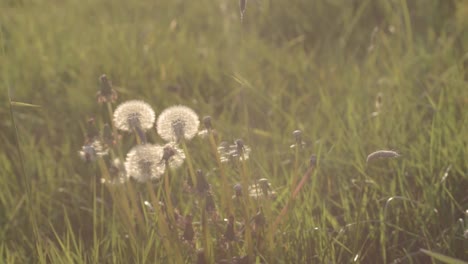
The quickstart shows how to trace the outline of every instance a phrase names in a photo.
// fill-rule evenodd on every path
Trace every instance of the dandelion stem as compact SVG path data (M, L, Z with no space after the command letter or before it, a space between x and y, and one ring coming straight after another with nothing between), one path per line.
M245 236L246 244L248 259L249 257L250 261L253 256L253 249L252 234L250 224L250 218L249 209L252 208L252 204L249 198L248 191L249 181L247 171L247 166L245 160L244 152L242 150L240 153L240 160L242 160L241 165L242 163L241 176L242 182L245 195L243 195L244 202L244 206Z
M205 209L206 207L206 200L205 198L204 205L201 209L202 225L202 229L204 240L203 242L206 255L206 257L210 260L214 259L213 258L213 243L209 243L211 242L211 236L210 231L208 227L207 213Z
M294 148L295 150L294 168L293 175L291 182L291 195L293 194L295 186L296 186L298 178L298 174L299 152L299 144L296 143Z
M164 175L164 186L166 203L167 207L167 211L170 219L170 221L175 223L174 212L170 194L169 171L169 165L167 161L166 162L166 169Z
M191 178L194 185L195 186L197 186L197 178L194 169L193 165L192 160L189 153L186 145L185 140L182 139L181 142L181 144L183 148L184 153L186 157L187 162L189 169L189 173Z
M127 194L129 199L130 205L131 206L129 212L131 215L126 216L134 219L135 217L137 221L137 225L132 227L134 228L132 229L138 230L137 228L138 226L142 228L145 226L143 220L142 213L139 209L139 204L137 201L137 194L134 188L136 186L134 186L131 181L130 184L126 184L127 188ZM130 222L133 224L133 221Z
M174 259L174 263L184 263L183 259L182 258L182 254L180 254L179 244L175 241L171 241L173 237L170 232L169 225L167 222L163 212L160 206L155 206L156 209L157 207L157 213L158 217L157 221L158 227L161 232L163 237L162 239L163 245L166 250L167 254L169 257L169 259ZM176 253L171 255L171 253L174 253L175 251Z
M117 130L113 122L112 123L113 117L113 111L111 102L107 102L106 104L108 112L110 123L114 137L116 137L118 136ZM123 161L123 154L120 146L120 142L117 137L116 140L118 153L118 155L119 161Z
M137 143L138 144L146 144L147 142L146 136L144 132L141 128L137 126L137 127L134 128L135 135Z

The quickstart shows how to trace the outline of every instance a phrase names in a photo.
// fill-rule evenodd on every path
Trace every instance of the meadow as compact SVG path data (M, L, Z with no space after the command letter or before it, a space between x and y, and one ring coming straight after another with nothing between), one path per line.
M468 1L459 0L313 0L249 0L147 1L101 0L0 0L0 147L0 263L467 263L468 253ZM137 175L128 178L120 166L134 146L163 145L172 140L162 139L155 124L142 134L136 127L125 132L116 127L114 111L122 102L141 99L153 108L156 119L168 106L185 105L198 114L200 133L192 138L177 138L176 151L184 161L179 168L166 168L154 179L139 180ZM367 160L368 155L379 150L395 151L395 155ZM102 155L96 155L95 141L101 141Z

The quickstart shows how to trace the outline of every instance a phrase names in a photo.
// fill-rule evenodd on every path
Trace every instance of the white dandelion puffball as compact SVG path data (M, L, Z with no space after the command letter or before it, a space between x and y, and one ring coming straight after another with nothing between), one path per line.
M148 130L153 126L155 119L155 113L151 106L145 102L137 100L130 100L132 101L127 101L121 104L115 109L114 114L114 123L117 128L124 131L132 131L137 128L144 130Z
M190 108L185 106L180 105L178 106L173 106L165 109L159 116L157 120L157 132L164 140L169 141L178 141L182 139L190 140L197 134L200 121L197 114Z
M163 153L163 149L160 145L145 144L133 147L127 155L125 163L125 168L128 177L132 177L140 182L144 182L153 179L159 179L164 173L165 169L165 165L162 161Z

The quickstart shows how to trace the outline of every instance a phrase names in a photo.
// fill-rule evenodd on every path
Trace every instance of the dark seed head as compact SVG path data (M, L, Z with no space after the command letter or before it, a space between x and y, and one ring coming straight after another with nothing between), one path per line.
M210 193L212 192L207 192L205 199L205 207L206 211L211 212L216 211L216 207L214 199L212 194Z
M236 141L235 139L235 143L238 148L238 149L240 148L241 150L244 146L244 143L242 139L237 139Z
M192 241L194 237L195 232L194 231L192 223L192 217L190 214L186 216L185 221L184 233L183 234L183 239L187 241Z
M256 215L255 215L253 220L254 220L256 226L259 227L263 227L266 223L266 219L264 215L263 210L264 209L260 208L259 209Z
M101 92L103 96L106 96L111 95L112 91L112 84L111 82L106 75L107 74L102 74L99 78L101 85Z
M315 167L317 163L317 156L313 154L310 158L310 166L311 166Z
M234 216L232 215L228 217L228 222L224 236L228 241L233 241L237 238L235 236L234 225Z
M105 74L103 74L99 77L100 83L100 89L97 94L98 98L98 102L102 103L107 102L115 102L117 98L117 92L112 88L112 84Z
M166 145L163 150L163 155L162 159L166 162L168 162L170 158L176 154L175 150L170 145Z
M197 170L196 174L197 176L197 191L201 193L204 193L210 190L210 186L208 182L205 177L204 172L203 174L202 170Z
M202 248L201 248L197 250L197 262L195 263L200 264L205 264L209 262L206 261L204 249Z
M234 185L234 189L236 197L238 197L242 196L242 188L241 184L238 183Z
M293 133L293 135L296 141L296 143L300 144L302 141L302 131L300 130L295 130Z
M203 118L203 122L206 129L208 130L212 129L211 116L206 116Z

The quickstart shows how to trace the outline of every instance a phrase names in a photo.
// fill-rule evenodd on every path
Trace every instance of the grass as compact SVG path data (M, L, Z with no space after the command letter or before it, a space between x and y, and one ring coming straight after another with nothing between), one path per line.
M467 260L468 158L468 4L460 0L369 1L273 1L269 0L247 1L242 24L238 1L149 1L5 0L0 3L0 98L6 107L0 108L0 172L0 254L5 263L201 263L200 256L205 256L205 263L249 256L252 263L457 263ZM110 120L107 106L96 103L99 76L104 73L113 81L121 102L132 99L144 100L152 105L157 114L170 105L182 104L193 108L200 116L210 115L221 139L231 142L240 137L252 149L250 160L233 166L219 164L211 142L196 138L183 146L191 159L182 168L170 171L170 190L174 203L183 215L193 213L194 243L182 242L183 229L174 231L156 202L166 196L153 186L129 183L116 186L103 186L99 179L107 176L106 158L89 164L78 157L86 133L87 119L93 117L99 129ZM221 240L229 225L227 212L221 208L234 193L233 184L240 182L252 183L266 177L278 198L261 202L264 220L245 226L245 235L238 234L245 242L231 242L229 249ZM190 174L201 168L210 184L218 207L215 214L203 210L206 199L183 191L190 163ZM243 198L234 220L242 224L260 208L255 199ZM402 157L365 162L367 155L379 149L396 150ZM292 194L308 169L311 154L317 155L317 165L296 196ZM124 156L135 143L135 138L124 133L120 150ZM295 129L301 129L305 148L291 149ZM289 208L274 231L271 227L286 204ZM154 130L147 135L150 142L162 143ZM376 110L375 103L379 92L382 96L382 107ZM152 200L154 213L143 203Z

